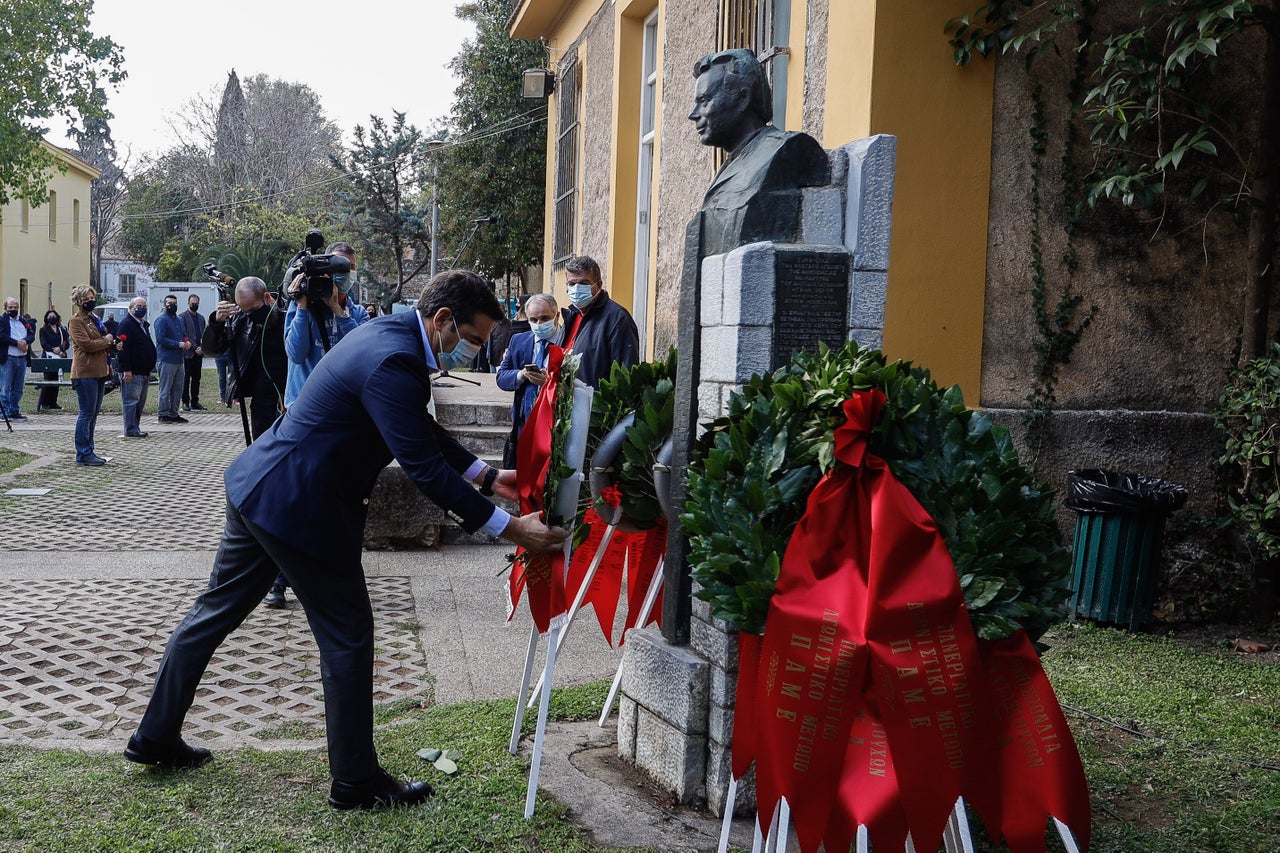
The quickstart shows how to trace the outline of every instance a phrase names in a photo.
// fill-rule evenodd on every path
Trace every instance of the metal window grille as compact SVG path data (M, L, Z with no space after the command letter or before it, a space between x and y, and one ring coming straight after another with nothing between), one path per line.
M774 97L774 125L784 129L786 106L787 66L789 54L791 0L720 0L717 24L717 50L748 49L755 54L764 67ZM722 165L724 156L722 151L716 150L714 163L716 170Z
M557 129L554 220L553 266L558 268L574 255L577 224L578 133L580 122L579 76L580 66L574 55L561 63L558 77L557 108Z

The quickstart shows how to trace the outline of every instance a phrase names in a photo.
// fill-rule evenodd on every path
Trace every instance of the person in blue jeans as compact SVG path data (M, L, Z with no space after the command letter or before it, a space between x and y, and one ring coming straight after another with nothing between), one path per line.
M145 320L147 312L147 303L144 297L136 297L130 302L128 315L119 323L117 339L117 364L122 378L121 391L125 438L146 438L148 433L140 429L140 419L146 403L151 372L155 368L157 352L149 332L149 325Z
M22 421L26 420L19 410L31 344L34 339L34 333L19 316L19 304L17 299L10 297L4 300L4 311L0 318L0 406L10 421Z
M79 410L75 430L76 464L86 466L101 466L106 462L94 452L94 434L103 396L105 382L110 374L107 353L114 348L115 338L107 332L102 322L93 312L96 305L96 293L90 285L79 285L72 290L72 302L76 309L68 324L73 350L71 377L72 386L77 396Z
M179 424L189 422L179 414L179 409L185 372L184 363L185 352L195 346L188 338L182 319L177 316L177 296L170 294L163 299L164 313L157 318L154 325L160 383L158 413L158 422L166 424Z

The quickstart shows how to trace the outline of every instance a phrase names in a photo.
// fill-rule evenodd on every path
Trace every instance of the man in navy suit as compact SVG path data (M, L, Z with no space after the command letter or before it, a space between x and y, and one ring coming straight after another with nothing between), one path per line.
M370 494L380 471L394 458L415 484L468 532L484 530L537 553L561 547L567 533L544 526L535 514L514 518L482 496L493 493L515 500L515 472L492 469L465 449L428 413L431 371L466 366L503 314L488 284L474 273L454 269L435 276L423 292L415 311L384 317L359 327L321 360L288 413L238 456L225 473L227 504L224 535L207 589L175 630L162 659L151 701L124 754L131 761L168 767L195 767L212 758L208 750L187 745L179 734L204 670L220 643L259 603L280 570L294 589L310 623L321 655L330 769L333 777L329 804L345 809L419 804L434 793L425 782L402 782L380 768L373 742L373 617L361 564L362 537Z

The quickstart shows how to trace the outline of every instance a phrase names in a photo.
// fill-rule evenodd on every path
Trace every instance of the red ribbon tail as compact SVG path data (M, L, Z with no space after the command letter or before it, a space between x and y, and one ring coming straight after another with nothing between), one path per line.
M998 736L1003 800L1000 828L1012 853L1044 853L1047 820L1053 816L1068 826L1083 851L1090 849L1091 817L1088 786L1075 741L1053 690L1026 633L1022 631L999 641L982 641L979 645L991 686Z
M747 772L755 758L757 727L755 698L760 658L760 652L763 638L759 635L740 632L738 636L738 669L731 744L731 764L734 778L741 779Z

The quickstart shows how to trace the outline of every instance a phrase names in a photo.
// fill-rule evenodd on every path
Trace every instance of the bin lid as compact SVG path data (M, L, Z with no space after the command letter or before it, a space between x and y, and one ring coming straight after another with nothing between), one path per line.
M1183 506L1187 498L1186 489L1183 485L1143 475L1099 469L1080 469L1068 472L1066 507L1076 512L1110 512L1121 513L1154 512L1168 513Z

